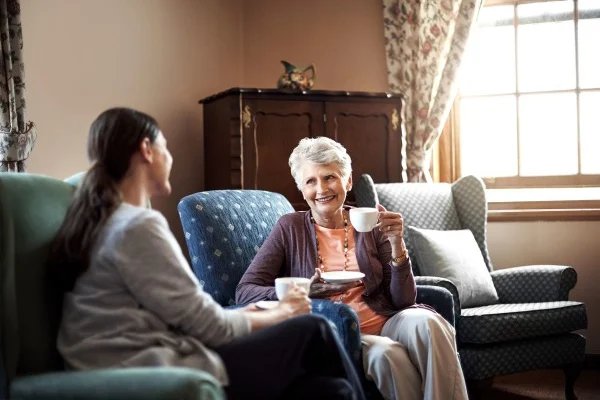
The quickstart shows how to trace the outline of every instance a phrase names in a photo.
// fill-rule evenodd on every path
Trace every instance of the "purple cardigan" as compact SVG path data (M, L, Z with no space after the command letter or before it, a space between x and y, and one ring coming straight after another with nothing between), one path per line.
M236 303L243 304L263 300L276 300L274 281L276 277L295 276L311 278L317 265L317 256L315 231L310 220L310 213L302 211L284 215L278 221L270 234L261 247L236 288ZM364 301L378 314L389 316L415 304L416 296L416 288L410 260L397 267L391 265L391 246L379 230L375 230L365 233L355 232L355 252L359 268L365 275L363 281L365 285Z

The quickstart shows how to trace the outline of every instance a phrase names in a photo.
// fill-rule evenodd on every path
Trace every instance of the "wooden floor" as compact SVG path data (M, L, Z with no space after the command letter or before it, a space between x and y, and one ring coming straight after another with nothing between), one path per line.
M564 400L564 376L561 370L540 370L511 375L503 376L494 378L491 387L483 388L479 388L478 393L470 397L483 400ZM578 400L600 400L600 370L594 369L592 370L584 370L576 381L575 390Z

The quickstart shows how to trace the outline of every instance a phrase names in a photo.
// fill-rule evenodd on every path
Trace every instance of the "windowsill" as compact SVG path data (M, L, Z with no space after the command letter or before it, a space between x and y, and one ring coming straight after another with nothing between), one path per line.
M504 189L486 189L489 209L488 214L488 221L494 222L521 221L567 221L600 220L600 187L580 187L578 188L558 188Z

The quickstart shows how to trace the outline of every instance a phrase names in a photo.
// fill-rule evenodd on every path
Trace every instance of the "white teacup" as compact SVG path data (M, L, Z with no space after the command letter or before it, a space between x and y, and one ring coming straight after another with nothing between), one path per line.
M377 225L378 221L379 213L378 209L369 207L350 208L349 214L350 220L352 225L356 231L361 232L369 232Z
M283 277L275 279L275 288L277 297L280 301L285 297L287 293L292 287L294 283L298 286L304 288L308 293L310 289L310 279L301 277Z

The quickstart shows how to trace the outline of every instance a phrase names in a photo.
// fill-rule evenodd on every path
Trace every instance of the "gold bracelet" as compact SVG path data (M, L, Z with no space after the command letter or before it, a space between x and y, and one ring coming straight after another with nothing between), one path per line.
M392 258L392 263L399 265L403 264L408 258L408 254L406 249L403 249L402 255Z

